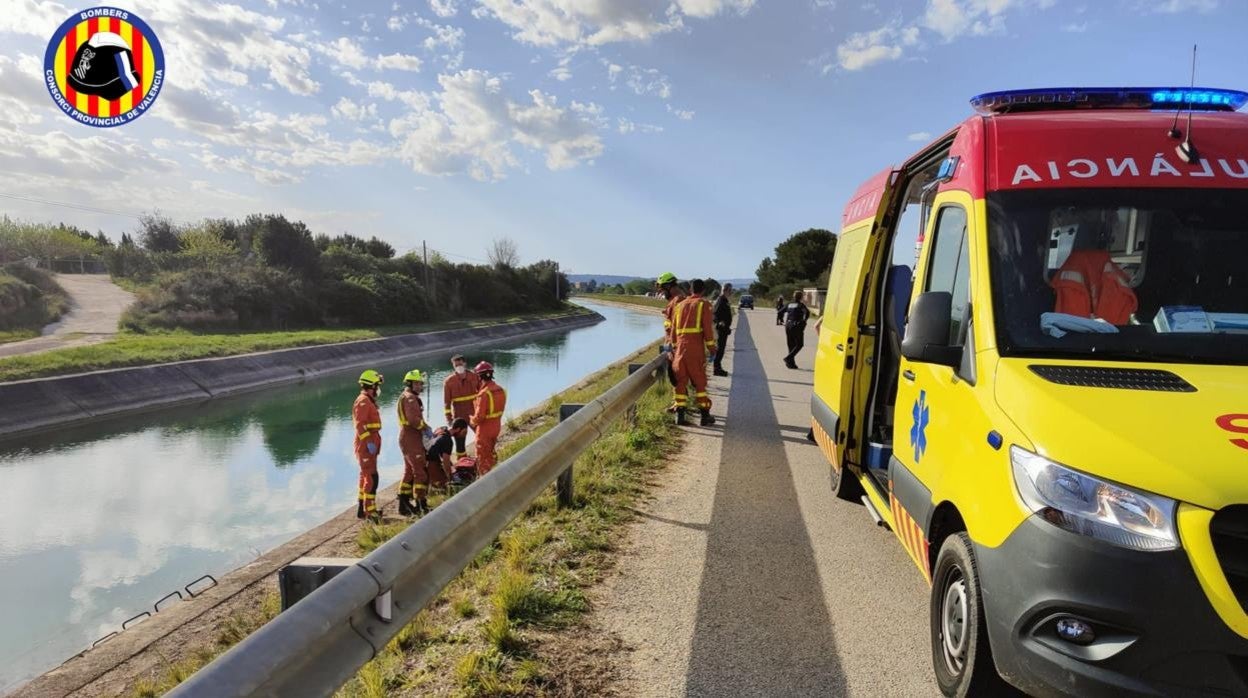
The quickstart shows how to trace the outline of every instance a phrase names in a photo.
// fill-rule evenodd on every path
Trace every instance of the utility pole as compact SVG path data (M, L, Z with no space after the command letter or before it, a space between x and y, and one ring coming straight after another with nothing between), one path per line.
M555 282L556 300L558 301L560 298L560 281L559 264L556 260L555 265Z
M432 301L433 295L429 282L430 278L428 260L427 244L426 241L422 240L422 249L424 268L424 281L425 291Z

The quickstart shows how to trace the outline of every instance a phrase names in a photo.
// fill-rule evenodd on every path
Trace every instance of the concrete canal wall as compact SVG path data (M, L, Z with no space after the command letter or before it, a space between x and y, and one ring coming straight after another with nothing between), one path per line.
M402 358L469 349L503 341L584 327L603 321L601 314L589 312L517 322L289 349L227 357L110 370L0 384L0 439L74 424L226 396L273 385L292 383Z

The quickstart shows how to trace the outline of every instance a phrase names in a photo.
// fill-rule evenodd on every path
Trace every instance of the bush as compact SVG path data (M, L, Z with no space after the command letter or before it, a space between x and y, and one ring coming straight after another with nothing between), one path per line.
M251 265L242 265L229 269L170 272L156 277L152 286L141 291L135 304L123 315L122 326L132 330L143 331L155 328L209 330L305 327L319 324L319 309L301 280L284 271Z
M0 330L38 329L59 319L69 308L68 296L49 274L41 270L31 268L23 264L12 264L0 268Z

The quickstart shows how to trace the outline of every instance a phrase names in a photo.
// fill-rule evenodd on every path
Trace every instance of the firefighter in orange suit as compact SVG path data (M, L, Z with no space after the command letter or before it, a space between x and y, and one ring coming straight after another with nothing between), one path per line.
M482 361L473 369L482 382L482 386L475 399L474 410L470 422L476 432L476 451L478 476L483 476L491 470L496 463L496 445L501 432L502 420L506 402L506 391L494 381L494 369L490 363Z
M676 377L671 362L673 358L671 353L675 344L675 340L672 330L672 321L675 308L685 297L684 290L678 285L676 276L670 272L665 272L657 278L656 283L667 304L662 312L664 319L664 344L669 357L668 374L669 380L675 387ZM678 407L674 402L667 408L668 412L674 413Z
M448 427L456 419L470 420L472 416L476 397L481 388L481 382L476 373L468 370L465 359L462 355L456 355L452 357L453 372L444 379L444 413ZM454 457L456 461L466 455L466 432L460 432L454 439L456 452Z
M377 461L381 447L381 419L377 404L380 388L384 379L380 372L370 369L363 372L358 380L361 390L354 403L352 411L355 437L355 453L360 469L357 509L357 518L380 519L376 505L376 494L378 487Z
M423 435L427 427L423 414L424 407L420 396L423 390L424 376L419 370L411 370L404 377L405 388L397 404L398 418L400 427L399 444L403 455L405 470L398 497L399 514L403 516L419 516L428 512L427 493L429 481Z
M672 333L675 339L674 363L676 376L675 396L676 412L676 423L680 425L688 424L685 418L688 400L687 387L691 381L695 391L695 400L701 413L700 424L704 426L714 425L715 419L710 415L711 402L707 392L706 368L708 355L714 354L717 348L712 321L711 304L703 298L704 282L700 279L694 279L691 283L692 294L676 306L672 320Z

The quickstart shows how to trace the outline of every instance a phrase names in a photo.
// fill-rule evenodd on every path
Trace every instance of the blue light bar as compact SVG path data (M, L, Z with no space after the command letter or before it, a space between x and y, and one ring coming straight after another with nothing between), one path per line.
M1046 88L992 92L975 96L970 101L973 108L980 114L1000 114L1013 112L1082 109L1176 109L1180 108L1204 111L1235 111L1248 104L1248 92L1205 88L1159 87L1122 88Z

